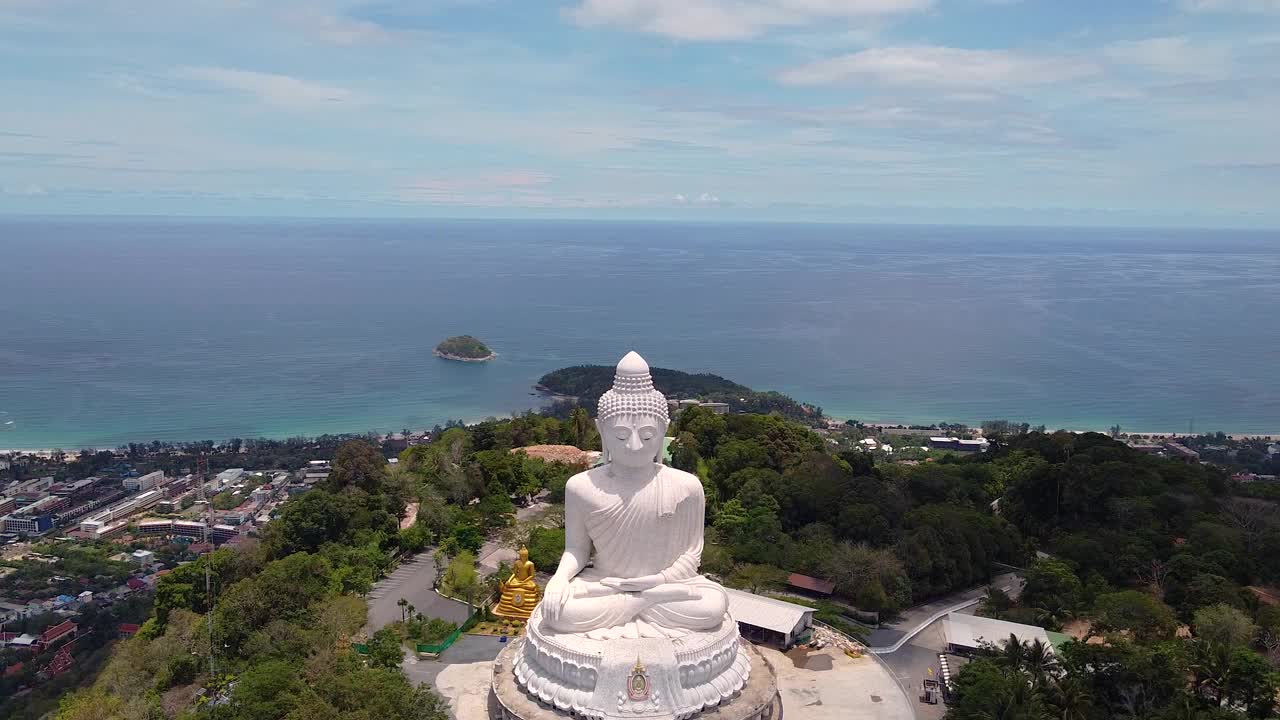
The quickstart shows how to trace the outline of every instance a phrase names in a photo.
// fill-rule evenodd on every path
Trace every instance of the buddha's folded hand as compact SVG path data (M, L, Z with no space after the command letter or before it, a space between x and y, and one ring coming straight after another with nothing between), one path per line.
M607 577L600 580L600 584L612 589L625 592L639 592L653 588L664 583L665 579L660 575L656 574L634 578Z
M556 574L547 584L544 592L543 607L544 616L551 622L555 622L559 617L562 610L572 597L572 591L568 580Z

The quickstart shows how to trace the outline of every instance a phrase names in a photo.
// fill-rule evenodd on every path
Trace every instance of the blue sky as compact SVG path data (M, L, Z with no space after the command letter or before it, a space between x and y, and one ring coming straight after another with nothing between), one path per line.
M1280 0L381 0L0 0L0 213L406 216L519 216L1280 227Z

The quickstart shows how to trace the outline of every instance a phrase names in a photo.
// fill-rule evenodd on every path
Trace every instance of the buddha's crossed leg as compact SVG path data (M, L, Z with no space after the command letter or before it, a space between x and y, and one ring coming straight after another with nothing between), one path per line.
M620 627L631 621L639 619L663 628L683 630L707 630L720 625L727 608L727 597L718 585L701 578L694 578L687 582L663 584L640 592L620 592L596 582L578 579L571 585L575 594L563 607L552 625L555 629L565 632L581 632Z

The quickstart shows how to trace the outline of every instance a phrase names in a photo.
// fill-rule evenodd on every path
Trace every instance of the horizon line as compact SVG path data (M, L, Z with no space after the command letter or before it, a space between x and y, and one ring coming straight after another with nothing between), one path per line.
M747 217L724 219L701 217L678 218L666 217L648 218L636 216L620 217L597 217L578 215L503 215L481 216L449 215L350 215L238 214L108 213L76 213L0 212L0 220L87 220L96 219L129 220L295 221L460 222L531 222L664 224L677 225L804 225L863 227L946 227L1102 230L1221 231L1251 233L1280 233L1280 225L1222 225L1138 223L1132 224L1079 223L1056 223L944 221L838 220L753 218Z

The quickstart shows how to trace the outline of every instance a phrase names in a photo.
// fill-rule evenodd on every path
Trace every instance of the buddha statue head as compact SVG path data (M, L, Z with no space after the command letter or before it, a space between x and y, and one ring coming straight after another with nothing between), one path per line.
M600 433L606 461L624 468L641 469L661 461L663 442L669 422L668 406L665 396L654 388L649 366L641 356L633 351L628 353L617 365L613 387L599 398L596 424Z
M519 558L519 562L522 564L529 561L529 551L527 546L522 545L520 549L518 554Z

